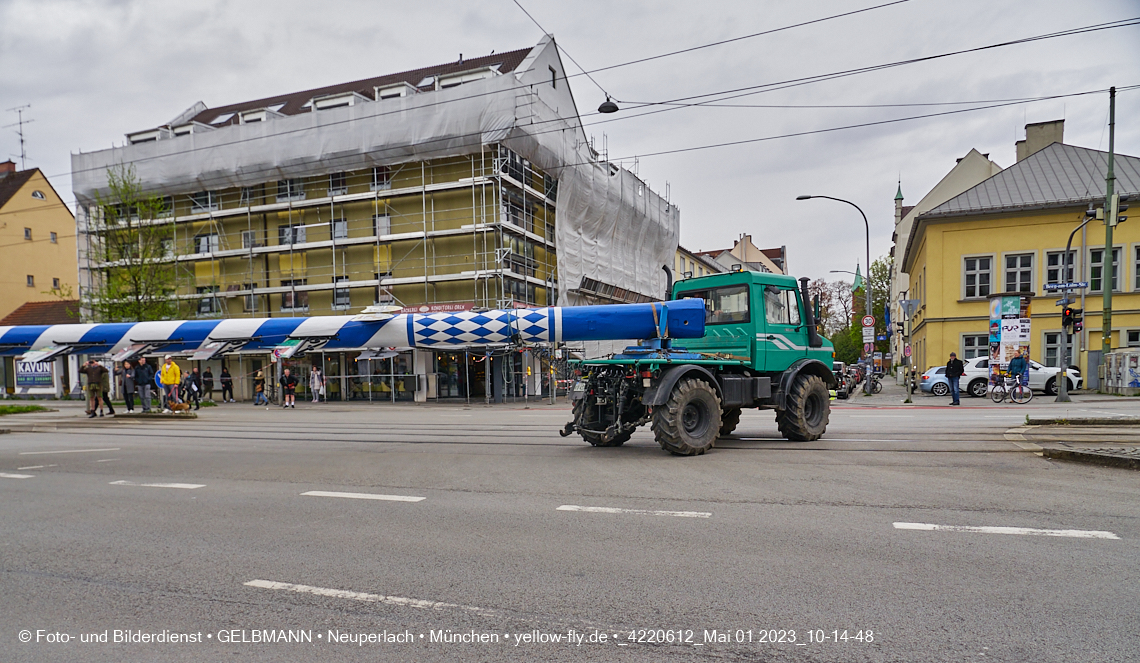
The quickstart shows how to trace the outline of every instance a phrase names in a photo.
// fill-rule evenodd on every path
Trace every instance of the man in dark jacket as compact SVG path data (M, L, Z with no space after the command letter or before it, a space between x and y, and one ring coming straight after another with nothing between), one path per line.
M949 360L947 364L945 373L948 380L952 397L952 401L950 405L956 406L960 405L960 379L964 374L964 363L956 357L956 353L951 352L949 356Z
M145 359L140 359L135 369L135 380L139 393L143 412L150 412L151 408L151 389L154 385L154 370Z

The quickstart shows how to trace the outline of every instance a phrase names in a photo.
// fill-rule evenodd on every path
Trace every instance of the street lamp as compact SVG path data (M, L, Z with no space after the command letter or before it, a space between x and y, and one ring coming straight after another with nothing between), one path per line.
M598 108L598 113L608 114L618 112L619 108L614 101L607 95L606 101L601 104Z
M872 289L870 277L871 273L870 248L869 235L869 223L865 214L861 208L853 202L846 200L828 196L816 195L799 195L795 200L806 200L814 198L820 198L837 201L848 204L856 208L860 213L864 220L866 233L866 253L868 268L868 273L864 283L866 304L866 315L872 315ZM865 393L870 393L870 380L868 380L865 386Z

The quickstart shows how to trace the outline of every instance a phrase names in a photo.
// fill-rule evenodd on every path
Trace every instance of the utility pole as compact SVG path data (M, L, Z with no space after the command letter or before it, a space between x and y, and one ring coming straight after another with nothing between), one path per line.
M10 112L17 112L18 116L18 122L14 124L6 125L5 128L17 126L17 133L19 137L20 147L21 170L26 170L26 158L25 141L23 129L24 124L33 122L35 120L29 120L25 122L22 117L23 110L30 108L30 103L22 106L6 109Z
M1103 313L1102 326L1102 363L1107 360L1107 356L1111 352L1112 294L1113 277L1115 277L1115 265L1113 259L1113 229L1117 221L1118 203L1114 195L1114 135L1115 113L1115 87L1110 87L1109 142L1107 173L1106 205L1109 209L1105 219L1106 231L1105 250L1102 262Z

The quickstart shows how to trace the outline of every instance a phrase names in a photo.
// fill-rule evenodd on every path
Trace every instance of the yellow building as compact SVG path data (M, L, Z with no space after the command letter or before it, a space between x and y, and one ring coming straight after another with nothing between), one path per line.
M729 270L714 260L703 255L689 250L682 246L678 245L673 266L673 275L675 280L698 277L716 273L722 273Z
M0 163L0 246L4 247L4 260L0 262L0 317L4 317L25 303L51 299L54 293L75 292L77 277L77 264L74 216L39 169L17 171L12 161Z
M1064 251L1070 235L1084 220L1087 207L1104 203L1108 153L1054 142L1035 151L1031 133L1028 147L1019 142L1019 162L917 217L903 255L902 271L909 275L909 298L921 301L911 322L912 346L918 368L944 364L952 350L965 360L988 352L989 295L1002 293L1031 295L1031 358L1048 366L1060 366L1061 308L1055 304L1061 295L1044 289L1045 284L1087 280L1088 288L1073 295L1084 312L1084 332L1070 337L1069 355L1088 377L1089 351L1100 352L1103 289L1109 281L1113 290L1112 347L1140 346L1140 224L1133 221L1115 227L1110 277L1105 270L1105 226L1095 219L1074 235L1070 254L1071 274L1064 273ZM1116 193L1136 195L1140 190L1140 158L1115 155Z

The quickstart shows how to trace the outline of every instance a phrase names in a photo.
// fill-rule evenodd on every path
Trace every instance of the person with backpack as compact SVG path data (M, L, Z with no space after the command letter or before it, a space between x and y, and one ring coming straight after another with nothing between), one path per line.
M201 378L202 382L203 398L209 401L213 401L212 394L214 387L214 377L209 366L207 366L203 372Z

